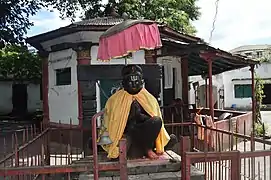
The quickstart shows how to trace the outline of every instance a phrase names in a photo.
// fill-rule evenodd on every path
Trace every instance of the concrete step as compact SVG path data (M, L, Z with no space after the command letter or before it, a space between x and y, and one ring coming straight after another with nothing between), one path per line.
M161 155L159 160L150 160L146 158L141 159L129 160L127 164L128 170L129 179L134 180L136 179L141 180L170 180L180 179L181 173L180 171L181 167L181 157L173 151L167 151L162 157ZM99 179L104 180L115 180L119 179L119 171L104 171L99 173ZM193 166L191 166L191 180L204 180L204 173L199 170ZM81 173L79 176L79 180L89 180L93 179L93 175L91 171L87 173ZM75 162L75 164L84 164L88 163L88 164L92 161L92 157L90 156ZM106 154L101 155L103 156L99 156L99 163L113 163L106 161Z
M165 172L153 173L134 175L129 175L128 178L130 180L180 180L181 178L181 171L177 171L179 172ZM204 180L204 173L199 170L193 166L191 166L191 180ZM87 174L83 173L79 175L79 180L93 180L93 174ZM99 177L99 180L118 180L121 178L118 176L112 176L108 177Z

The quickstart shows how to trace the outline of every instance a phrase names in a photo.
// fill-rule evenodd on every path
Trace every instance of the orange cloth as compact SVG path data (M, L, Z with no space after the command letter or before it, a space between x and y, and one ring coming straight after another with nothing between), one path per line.
M105 108L104 121L104 125L108 132L109 136L113 143L109 145L102 146L104 150L108 153L108 158L117 158L119 155L119 150L118 145L119 141L122 137L124 132L133 100L137 100L142 107L151 117L155 116L162 117L159 105L156 99L144 88L137 94L133 96L122 89L118 91L109 98L106 104ZM164 148L170 140L170 137L165 129L163 124L155 143L156 145L156 153L164 153Z
M197 135L199 140L204 140L204 128L202 127L198 127L198 131ZM195 118L194 116L194 121L195 121L197 125L203 125L202 118L201 120L201 115L200 115L196 113Z
M204 127L198 127L198 135L197 135L199 140L206 140L208 144L212 146L213 148L214 146L214 139L215 141L214 131L212 130L207 129L207 136L205 139L204 131ZM214 128L215 128L215 125L211 117L212 116L205 116L206 123L207 127ZM202 116L197 114L196 115L194 118L195 123L202 126L203 124L202 120Z
M215 137L214 134L215 136L214 130L209 130L208 128L207 133L207 143L212 147L214 147L215 142L214 144ZM206 116L206 123L207 127L211 128L215 128L215 125L211 117L212 116Z

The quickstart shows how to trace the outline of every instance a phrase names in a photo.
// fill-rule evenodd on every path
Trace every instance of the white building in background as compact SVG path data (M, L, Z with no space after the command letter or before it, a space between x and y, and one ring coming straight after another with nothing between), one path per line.
M17 114L18 113L32 113L38 110L42 110L42 100L40 84L38 83L33 83L26 81L18 83L14 82L13 80L5 79L4 80L0 78L0 115L8 114L13 112L13 113Z
M17 115L19 114L23 115L27 113L33 113L38 110L42 110L42 101L41 86L40 82L35 82L35 83L28 80L21 81L17 81L11 78L12 77L5 78L1 76L0 77L0 115L6 115L12 113L13 115ZM31 52L36 52L36 49L30 46L28 46L28 50Z
M251 100L251 76L250 67L246 67L241 69L225 72L219 75L215 75L213 78L213 96L217 104L216 108L229 108L233 107L240 108L250 108L252 103ZM229 52L240 55L247 56L253 59L264 58L269 58L271 54L271 45L246 45L235 48ZM264 80L265 84L264 89L265 97L262 104L271 105L271 63L262 63L260 66L256 67L256 72L258 76ZM190 77L190 82L193 83L198 82L197 94L191 85L190 94L190 103L197 103L199 106L204 107L206 103L205 102L205 81L202 77L199 76L195 77Z

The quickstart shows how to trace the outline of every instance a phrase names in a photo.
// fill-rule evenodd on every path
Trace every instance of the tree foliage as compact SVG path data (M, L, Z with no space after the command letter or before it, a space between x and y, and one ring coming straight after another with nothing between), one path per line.
M45 8L49 10L58 9L62 17L75 18L75 12L79 11L80 3L78 2L85 3L84 0L0 0L0 41L1 45L0 48L7 44L24 44L25 35L27 31L33 24L30 20L30 17L36 14L40 9Z
M267 129L270 126L268 126L262 121L261 112L262 108L266 106L262 104L262 101L265 96L264 91L264 81L256 72L255 74L255 92L256 110L255 124L256 130L255 128L256 135L261 136L266 135ZM271 49L269 48L265 50L262 57L257 59L260 63L270 63L271 61Z
M270 63L271 61L271 48L269 48L271 47L267 48L264 52L262 57L260 58L259 59L260 63Z
M192 20L197 20L200 14L199 9L196 5L196 0L120 0L122 1L109 0L108 4L104 5L101 2L101 0L92 0L89 5L84 7L89 9L85 13L85 18L91 18L99 16L102 16L110 14L110 7L114 7L119 15L121 15L125 12L132 18L143 18L148 19L155 20L162 23L165 23L171 27L179 31L190 34L194 34L196 31L195 27L191 23ZM105 8L103 12L102 8Z
M35 14L39 9L43 7L43 4L38 0L0 0L0 38L2 47L4 43L22 43L24 39L23 37L32 24L29 19L29 17Z
M262 123L261 113L262 103L263 98L265 97L263 89L264 87L264 81L255 73L256 78L255 79L255 93L256 109L256 120L255 118L256 123Z
M26 32L33 24L29 18L37 13L40 9L45 8L52 10L55 9L59 11L62 18L69 18L74 19L77 12L82 10L84 13L84 18L91 18L109 15L111 11L111 7L115 7L117 13L121 15L125 12L132 18L144 18L159 21L157 22L166 23L173 28L180 31L191 34L196 32L194 27L191 23L192 20L197 20L200 14L199 9L195 4L197 0L119 0L109 0L107 4L103 4L103 0L0 0L0 43L3 48L3 44L14 44L23 43Z
M0 51L0 75L4 78L10 78L16 80L16 81L21 80L39 80L41 77L41 60L37 54L35 53L29 52L29 51L26 46L12 45L7 45L1 50Z

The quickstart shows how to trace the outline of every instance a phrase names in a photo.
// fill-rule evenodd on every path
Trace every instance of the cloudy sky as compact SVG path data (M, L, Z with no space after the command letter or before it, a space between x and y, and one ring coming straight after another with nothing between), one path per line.
M212 40L211 44L216 47L226 50L230 50L241 45L254 44L271 44L271 0L219 0L218 9L218 13ZM34 22L34 26L28 31L27 37L52 30L70 24L70 20L60 20L58 12L52 12L42 11L30 19ZM193 23L196 27L198 32L197 36L202 38L209 43L209 39L215 12L215 4L216 0L198 0L198 4L201 9L201 17Z

